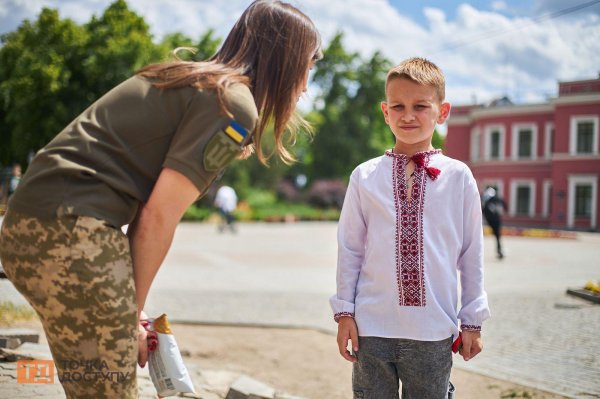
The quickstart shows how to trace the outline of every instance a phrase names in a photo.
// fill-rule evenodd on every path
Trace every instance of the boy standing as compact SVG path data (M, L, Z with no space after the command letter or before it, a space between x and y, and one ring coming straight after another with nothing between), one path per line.
M412 399L441 399L447 397L452 360L451 346L459 331L458 318L461 322L463 344L460 353L467 361L482 351L481 324L489 315L487 297L483 287L483 241L480 199L476 183L467 166L433 149L431 142L435 126L444 122L450 112L450 103L444 102L445 84L443 73L432 63L422 58L411 58L389 71L386 83L386 101L381 104L384 117L396 139L394 149L358 166L351 175L338 227L338 252L337 293L330 300L335 320L339 323L337 340L341 356L353 363L353 389L355 398L398 399L399 381L402 380L402 397ZM461 308L457 315L459 271L461 282ZM346 349L350 340L353 354Z

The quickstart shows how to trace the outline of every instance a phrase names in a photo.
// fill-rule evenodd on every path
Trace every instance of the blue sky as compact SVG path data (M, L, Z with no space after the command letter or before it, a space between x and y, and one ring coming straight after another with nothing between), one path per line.
M588 0L510 0L499 1L487 0L465 1L432 0L426 1L396 0L390 0L389 3L398 10L407 14L416 22L423 25L428 21L422 13L424 7L429 7L438 8L444 10L449 19L454 19L458 5L465 3L479 10L499 13L508 17L516 17L531 18L591 2ZM594 6L586 7L584 12L594 11L600 13L600 3Z
M484 103L505 95L520 103L539 103L557 95L557 81L597 78L600 71L600 1L580 0L479 0L475 1L359 0L289 0L312 18L322 34L325 44L338 31L344 31L344 44L350 50L357 50L365 57L371 56L374 51L382 51L386 57L396 63L409 56L424 56L435 62L444 70L447 80L447 98L452 104ZM130 7L145 18L156 38L173 31L180 31L192 37L197 37L209 28L216 28L217 35L224 36L250 0L127 0ZM61 16L71 18L80 23L87 22L92 14L98 14L110 4L111 0L0 0L0 34L15 29L24 18L35 19L43 6L58 8ZM565 11L581 5L588 5L583 9L562 15L561 10Z
M438 8L444 10L449 19L454 19L456 12L456 7L463 2L443 0L425 1L395 0L391 0L390 4L401 12L407 14L416 22L421 25L425 25L427 22L423 12L423 8L426 7ZM520 8L522 13L524 14L528 13L532 6L531 1L505 1L505 3L510 4L511 7ZM492 10L492 1L485 1L479 0L465 2L480 10L484 10L487 11Z

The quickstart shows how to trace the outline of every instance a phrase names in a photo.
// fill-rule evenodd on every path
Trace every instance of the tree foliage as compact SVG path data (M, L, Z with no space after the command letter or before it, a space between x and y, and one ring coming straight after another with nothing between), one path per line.
M199 51L194 55L188 53L187 58L197 60L206 59L216 52L221 39L214 37L214 31L209 30L195 42L179 32L165 36L159 44L154 43L148 26L142 17L130 10L124 0L116 0L99 16L93 16L87 24L79 25L69 19L61 19L57 10L44 8L35 21L26 20L14 31L1 36L0 63L0 165L15 162L25 164L28 154L36 151L45 145L73 119L95 100L148 63L167 60L175 47L194 47Z
M34 22L26 20L14 31L1 36L0 61L0 165L15 162L25 164L28 154L43 147L74 118L95 100L148 63L173 59L172 50L178 47L194 47L197 53L181 52L176 55L182 60L207 60L216 52L221 41L210 29L195 40L179 32L168 34L155 43L143 18L129 9L125 0L115 0L101 15L92 17L88 23L79 25L69 19L61 19L57 10L44 8ZM242 193L258 188L273 190L283 178L292 180L299 175L307 175L310 183L317 179L345 179L356 165L379 154L393 145L393 137L381 114L380 103L384 98L385 75L391 64L380 52L366 58L344 49L342 33L338 33L324 49L324 59L316 64L312 81L319 91L313 111L304 116L315 126L315 136L312 140L306 135L300 135L293 149L299 161L290 167L272 158L270 168L265 168L254 158L232 164L223 177L223 181L234 185ZM443 139L435 132L434 146L441 147ZM267 134L265 144L269 146L272 136Z
M174 58L173 50L180 48L192 48L195 52L188 51L182 51L177 53L178 58L185 61L203 61L208 59L215 54L221 42L221 38L214 38L214 29L209 29L200 37L197 43L194 43L192 39L179 32L167 34L157 46L158 54L157 59L161 61L170 60Z
M346 178L355 166L381 153L393 144L393 138L381 114L380 103L384 98L385 77L391 63L377 52L369 59L365 61L358 54L347 52L342 45L343 35L339 32L324 51L324 59L317 64L314 80L321 90L318 112L321 116L317 125L317 132L312 149L312 163L310 171L311 178Z
M86 98L80 94L84 90L85 80L80 63L84 57L87 34L85 30L70 20L61 20L56 10L43 9L37 21L33 23L26 21L15 31L1 36L3 45L0 51L0 139L2 143L0 155L5 163L17 161L23 162L30 151L39 149L67 124L74 115L81 111Z
M132 73L152 61L156 54L149 28L142 17L130 10L124 0L117 0L108 7L100 17L93 16L90 22L84 26L88 34L88 40L86 46L87 53L84 62L84 72L89 86L87 99L91 102L124 80L130 77Z

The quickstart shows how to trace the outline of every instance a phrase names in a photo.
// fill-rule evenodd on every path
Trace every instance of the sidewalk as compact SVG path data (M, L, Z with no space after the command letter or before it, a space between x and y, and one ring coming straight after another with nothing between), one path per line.
M336 223L254 224L239 224L238 235L217 234L214 225L184 223L179 226L171 251L157 277L146 306L147 312L152 315L167 313L171 320L198 323L257 326L263 325L296 328L307 327L318 331L333 332L336 326L331 317L327 301L335 288ZM565 295L566 289L580 287L588 280L600 278L600 235L579 233L577 239L562 239L519 237L504 237L506 259L498 262L493 255L494 244L491 237L486 237L486 287L493 317L484 325L484 353L467 363L455 358L455 368L509 381L574 398L592 398L600 396L600 334L600 306ZM24 302L5 282L0 281L0 301Z
M158 276L147 306L152 313L168 312L173 319L201 322L214 322L309 327L325 331L334 331L336 327L327 304L335 286L336 223L298 223L291 225L250 224L241 226L237 236L215 234L213 225L182 224L178 231L172 252ZM456 361L454 366L470 371L577 398L591 398L600 395L600 307L565 294L566 288L581 287L587 280L600 278L600 234L579 233L577 240L522 237L504 237L506 257L502 262L495 259L493 237L486 237L486 286L493 316L484 327L485 353L469 362Z
M255 393L250 399L272 398L274 391L279 399L347 399L351 397L351 365L339 356L335 342L335 336L311 330L218 326L173 325L173 330L196 389L196 395L185 395L204 399L224 399L232 385L241 382L248 389L251 382ZM452 372L451 381L456 385L456 397L462 399L498 399L502 397L532 397L536 399L565 399L564 397L490 378L455 368ZM0 397L39 399L65 398L58 383L50 385L16 383L16 363L0 363ZM155 391L148 377L147 370L139 369L138 380L142 399L155 398ZM295 394L290 396L282 392Z

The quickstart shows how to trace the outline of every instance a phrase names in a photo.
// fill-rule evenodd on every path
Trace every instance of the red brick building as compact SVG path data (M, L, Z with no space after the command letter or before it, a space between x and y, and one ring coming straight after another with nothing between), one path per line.
M547 103L530 105L513 105L507 99L500 100L489 106L474 105L453 107L449 120L445 148L445 154L468 163L473 172L481 192L488 186L494 186L509 207L504 219L507 225L600 231L600 198L599 194L600 172L600 77L597 79L559 83L559 95Z

